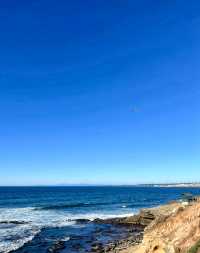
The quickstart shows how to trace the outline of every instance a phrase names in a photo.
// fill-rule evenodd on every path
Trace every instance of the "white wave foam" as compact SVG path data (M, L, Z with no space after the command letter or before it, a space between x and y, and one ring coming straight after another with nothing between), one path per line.
M12 224L0 224L0 252L5 253L15 250L21 247L26 243L30 241L34 238L37 233L39 233L42 228L47 227L62 227L72 225L76 223L74 221L68 222L64 213L63 215L50 211L36 211L32 208L0 208L0 222L12 222ZM26 223L18 224L14 224L13 221L23 221Z
M79 215L71 216L72 220L79 219L87 219L91 221L92 221L96 219L103 219L116 218L129 217L133 215L134 213L132 212L130 213L123 213L119 214L105 213L102 214L100 213L83 214Z
M40 229L30 229L27 225L24 225L20 226L20 228L16 226L11 228L4 229L0 229L0 252L7 253L11 251L15 250L21 247L26 243L30 241L34 238L36 234L40 232ZM14 238L13 240L11 239ZM10 237L10 241L9 239Z
M70 240L70 237L65 237L61 239L63 240L61 241L65 241L65 242Z
M5 226L5 224L0 224L0 252L5 253L15 250L21 247L26 243L32 240L35 236L42 228L47 227L60 227L71 226L76 224L76 219L88 219L92 221L97 218L104 219L129 216L133 215L133 211L131 212L117 212L113 213L112 211L102 213L102 211L85 213L80 213L76 214L60 210L36 210L33 208L28 207L26 208L0 208L0 222L5 221L23 221L26 223L18 224L12 224Z

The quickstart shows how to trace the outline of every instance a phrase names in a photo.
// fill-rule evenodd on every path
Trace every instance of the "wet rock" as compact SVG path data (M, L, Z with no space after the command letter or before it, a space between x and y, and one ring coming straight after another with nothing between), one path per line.
M0 221L0 224L9 224L20 225L27 224L30 222L22 221L18 221L14 220L12 221Z
M144 227L150 224L155 218L155 216L149 211L148 211L144 210L146 211L141 211L140 214L131 216L131 217L118 218L106 219L105 220L101 219L95 219L94 222L98 224L108 224L117 225L121 225L129 227L130 226L137 225L138 227L141 226L141 229L144 229Z
M65 242L63 241L58 241L54 244L49 248L48 248L47 252L52 253L56 253L65 248Z
M75 221L78 223L88 223L92 221L88 219L87 219L76 219Z
M113 243L109 243L106 247L106 250L109 251L110 250L114 250L118 243L119 242L111 242Z
M96 220L95 218L93 222L99 224L105 224L105 220L98 218L96 218Z
M104 248L102 244L103 243L96 242L92 244L91 247L91 252L99 253L103 253L104 252Z

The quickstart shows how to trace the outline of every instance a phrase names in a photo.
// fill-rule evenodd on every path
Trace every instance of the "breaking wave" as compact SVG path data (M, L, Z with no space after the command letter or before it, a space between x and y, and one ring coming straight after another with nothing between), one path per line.
M98 218L103 219L128 216L134 214L129 212L117 213L112 213L113 210L109 212L104 212L100 211L83 213L79 213L75 214L71 212L63 211L56 207L60 205L56 205L54 206L48 206L47 208L37 209L33 207L19 208L0 208L0 252L7 253L11 251L16 250L21 247L26 243L31 241L43 228L52 227L57 227L74 226L78 223L75 221L82 219L86 219L92 221Z

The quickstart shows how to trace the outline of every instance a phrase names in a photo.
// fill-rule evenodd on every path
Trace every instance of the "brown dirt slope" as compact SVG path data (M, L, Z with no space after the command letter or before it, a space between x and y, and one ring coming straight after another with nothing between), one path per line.
M155 216L155 220L150 223L145 230L143 239L142 243L135 247L130 248L126 250L122 251L122 253L177 253L179 252L184 253L188 252L191 247L200 240L200 201L196 200L198 201L188 205L185 203L174 203L156 208L148 209L148 212L152 212Z

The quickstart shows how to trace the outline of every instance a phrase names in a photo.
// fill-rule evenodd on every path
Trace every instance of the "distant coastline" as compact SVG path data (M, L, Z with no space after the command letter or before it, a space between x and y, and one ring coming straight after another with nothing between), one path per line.
M195 187L200 187L200 183L168 183L170 184L166 183L162 183L164 184L143 184L137 185L141 187L141 186L144 187L164 187L168 188L173 187L184 187L188 188Z
M170 188L175 187L179 188L177 187L183 188L181 187L190 188L200 188L200 183L146 183L142 184L69 184L45 185L6 185L0 185L0 187L163 187Z

